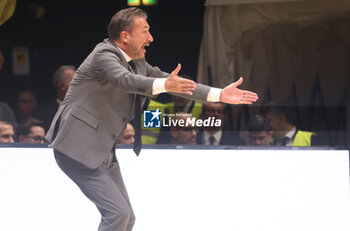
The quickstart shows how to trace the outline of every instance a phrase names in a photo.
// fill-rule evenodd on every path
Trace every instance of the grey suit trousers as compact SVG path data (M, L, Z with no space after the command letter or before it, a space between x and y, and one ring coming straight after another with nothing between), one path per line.
M78 185L81 190L97 207L101 215L101 222L98 229L100 231L131 231L135 222L135 218L123 180L121 174L118 161L113 153L111 153L102 164L95 169L90 169L55 149L54 150L55 158L59 166L65 173L69 177Z

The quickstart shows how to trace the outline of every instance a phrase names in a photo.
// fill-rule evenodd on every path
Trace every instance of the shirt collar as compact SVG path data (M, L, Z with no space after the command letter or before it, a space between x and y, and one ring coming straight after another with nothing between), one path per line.
M126 61L128 62L132 60L121 48L116 45L116 46L121 52Z
M103 41L107 42L111 43L110 44L114 46L120 51L127 62L127 63L132 60L123 50L109 39L108 38Z
M56 98L56 101L58 105L61 105L62 101L60 99Z
M216 144L218 145L220 141L222 135L222 131L220 130L216 132L213 134L208 133L210 132L205 131L203 132L204 140L206 144L209 144L210 142L209 140L212 135L215 139L214 145L215 144L216 146Z
M285 137L287 137L291 139L293 138L296 132L296 128L294 125L291 131L290 129L290 131L286 133Z

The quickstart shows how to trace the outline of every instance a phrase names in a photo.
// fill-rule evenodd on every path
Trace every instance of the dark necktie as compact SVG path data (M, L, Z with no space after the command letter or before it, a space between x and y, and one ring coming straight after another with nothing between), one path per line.
M283 138L276 139L275 145L285 146L289 143L291 139L288 137L281 137Z
M211 145L213 145L215 141L215 137L214 136L210 136L209 139L210 146Z
M285 146L289 143L290 139L289 137L284 137L285 138L282 138L281 142L283 147L284 146Z
M134 122L135 128L135 137L134 141L133 150L137 156L139 155L141 148L141 99L140 95L136 94L135 101L134 115L134 119L135 123ZM131 66L131 67L134 73L136 74L137 72L136 66L134 62L132 60L127 63Z

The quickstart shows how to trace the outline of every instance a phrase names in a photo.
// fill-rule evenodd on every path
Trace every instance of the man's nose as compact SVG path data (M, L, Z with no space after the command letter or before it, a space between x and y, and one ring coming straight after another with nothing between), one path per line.
M153 37L150 32L149 35L148 40L150 43L153 42Z
M196 136L196 130L194 129L192 129L191 134L192 136Z
M9 138L9 143L14 143L14 140L12 136Z

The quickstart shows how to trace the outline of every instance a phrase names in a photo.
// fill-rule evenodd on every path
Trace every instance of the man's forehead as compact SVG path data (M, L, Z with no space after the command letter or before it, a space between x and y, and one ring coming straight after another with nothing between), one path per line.
M265 131L261 132L250 132L249 135L252 136L267 136L268 135L267 132L263 132Z
M133 22L134 26L135 26L139 27L143 29L149 29L150 27L147 21L144 17L136 16L134 18L134 24Z
M134 131L132 130L126 130L124 134L126 135L130 135L134 134Z
M0 127L0 134L9 133L14 133L12 126L8 125L4 125Z
M42 131L45 129L43 127L39 126L35 126L37 125L33 126L30 128L31 133L32 132L38 131Z

